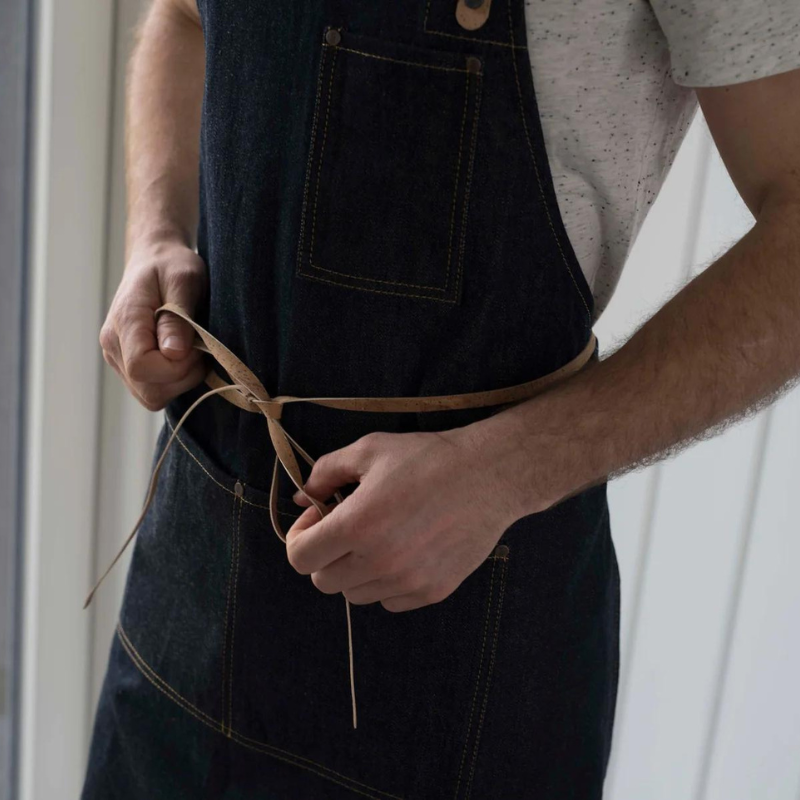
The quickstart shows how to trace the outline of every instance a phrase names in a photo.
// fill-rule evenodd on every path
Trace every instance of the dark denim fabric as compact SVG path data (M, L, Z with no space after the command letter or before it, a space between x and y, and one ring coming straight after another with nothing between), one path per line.
M547 510L521 519L503 533L508 554L491 556L444 602L409 612L390 614L379 604L352 607L358 728L352 729L345 609L343 597L324 595L291 568L269 522L267 492L274 459L265 420L212 396L193 412L166 459L155 498L138 535L97 715L83 798L377 798L384 800L492 798L599 799L608 759L618 679L619 577L603 484ZM473 33L460 28L454 17L455 0L272 0L199 0L208 51L202 135L200 251L210 270L210 302L196 317L251 367L271 393L305 395L426 395L474 391L521 383L556 369L580 352L590 333L593 301L559 215L544 147L526 45L523 0L494 0L488 23ZM492 413L493 409L417 414L358 413L294 403L283 412L285 428L315 457L373 431L437 430L463 425ZM157 452L181 413L205 390L201 385L169 404ZM287 528L300 509L290 501L291 483L282 475L280 506Z

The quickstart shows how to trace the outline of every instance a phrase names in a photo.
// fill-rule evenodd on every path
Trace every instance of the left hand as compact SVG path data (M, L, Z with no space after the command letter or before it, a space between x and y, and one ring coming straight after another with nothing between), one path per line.
M299 505L309 506L286 533L287 559L300 574L309 574L315 586L326 594L342 593L353 604L381 603L388 611L407 611L444 600L485 560L507 528L521 516L514 492L492 465L496 462L469 432L469 426L444 432L372 433L317 460L305 485L306 492L323 503L346 483L359 482L357 489L321 519L318 511L299 490L294 497Z

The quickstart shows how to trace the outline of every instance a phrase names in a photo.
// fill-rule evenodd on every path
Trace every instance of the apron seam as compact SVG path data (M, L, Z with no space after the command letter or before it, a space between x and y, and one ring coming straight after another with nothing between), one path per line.
M586 299L581 291L567 258L560 238L556 232L547 198L544 191L538 163L533 147L525 115L526 110L524 106L516 54L512 52L512 60L517 89L517 94L519 102L519 109L526 140L533 164L534 170L548 225L555 241L563 263L566 268L575 289L587 314L587 324L590 328L592 324L592 315ZM514 42L513 24L511 0L507 0L510 41Z
M478 755L481 735L487 707L496 655L505 589L508 557L499 557L495 557L504 562L501 568L500 587L500 593L495 621L490 660L488 668L480 719L476 733L471 769L466 789L465 800L469 800L472 794L473 782Z
M231 534L229 538L230 546L228 577L226 592L226 601L223 634L222 661L221 711L222 713L222 732L226 733L225 699L226 695L227 657L227 648L230 611L231 591L233 583L234 553L235 545L234 541L235 529L236 497L234 497L234 501L232 507L231 530Z
M223 731L222 724L198 708L179 693L168 683L148 664L135 647L118 620L117 633L124 650L134 665L151 684L176 704L197 720L242 746L270 756L318 775L362 796L369 797L373 800L404 800L404 798L375 788L351 778L314 761L266 743L245 736L230 728L227 733ZM343 782L349 781L376 794L371 795ZM315 769L299 761L305 761L319 768ZM318 770L333 773L328 775ZM335 775L344 780L339 780L331 775Z
M461 784L461 780L472 731L472 722L482 677L487 638L490 625L492 602L494 592L495 558L491 558L492 566L485 619L483 636L478 664L478 672L475 683L465 736L464 746L462 752L454 795L454 799L458 797Z

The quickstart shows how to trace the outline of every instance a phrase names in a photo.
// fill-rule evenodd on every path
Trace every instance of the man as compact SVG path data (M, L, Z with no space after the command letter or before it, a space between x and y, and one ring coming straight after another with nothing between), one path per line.
M318 459L300 488L282 473L276 504L265 488L275 459L265 421L218 396L201 404L181 429L138 539L96 722L84 797L600 798L611 740L618 672L619 583L605 495L607 478L665 454L775 396L800 374L800 53L800 13L794 3L694 3L691 11L666 2L524 5L523 0L273 3L155 0L142 29L129 80L127 267L99 339L106 359L147 409L167 409L158 451L205 389L206 357L192 346L194 331L184 318L156 310L169 301L196 319L258 376L273 397L418 397L492 391L548 376L592 347L591 326L612 293L630 245L699 101L727 168L757 223L735 246L677 294L614 353L511 407L414 413L341 411L298 402L284 407L280 422ZM358 685L358 725L342 690L348 659L342 644L340 593L352 605L351 691ZM290 521L284 546L265 530Z

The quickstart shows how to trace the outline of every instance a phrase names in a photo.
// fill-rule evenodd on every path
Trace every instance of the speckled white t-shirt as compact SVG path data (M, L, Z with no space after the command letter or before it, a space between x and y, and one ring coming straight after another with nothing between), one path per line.
M595 298L598 317L613 294L633 242L659 190L698 106L692 87L733 84L800 67L800 0L696 0L680 2L661 0L526 0L525 9L529 52L546 145L561 213L572 243Z

